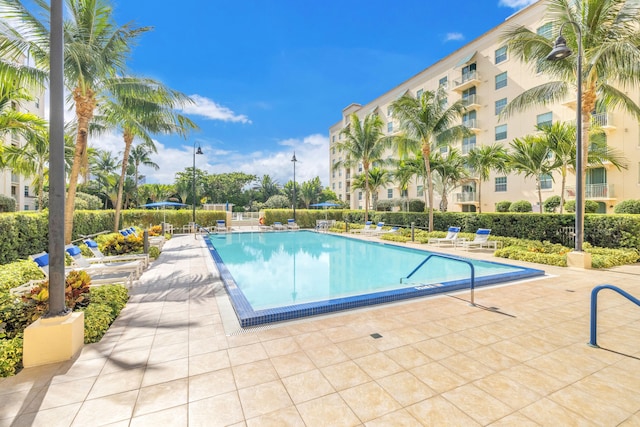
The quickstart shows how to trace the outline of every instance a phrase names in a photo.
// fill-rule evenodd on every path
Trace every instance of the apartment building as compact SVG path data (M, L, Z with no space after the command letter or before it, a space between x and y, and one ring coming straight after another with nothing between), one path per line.
M342 120L330 127L330 188L353 209L364 208L364 192L351 190L351 178L363 171L361 167L334 170L333 165L345 157L334 145L340 141L340 132L349 122L349 117L353 112L362 117L375 111L385 123L384 131L390 135L398 131L398 122L390 115L389 107L391 103L406 93L418 96L425 90L435 91L440 87L445 88L449 103L462 99L467 110L461 120L474 134L453 145L464 154L473 148L498 143L508 146L512 139L535 133L535 125L560 121L576 121L576 95L572 94L563 102L551 106L531 108L505 119L498 116L508 102L523 91L543 83L546 77L536 71L535 67L510 57L503 39L504 30L514 26L523 26L554 40L559 30L545 20L546 1L541 0L511 16L503 23L365 105L353 103L342 110ZM612 213L615 205L624 199L640 199L640 130L637 120L625 112L616 110L594 115L593 120L605 130L608 146L616 149L626 160L627 169L619 171L611 165L587 170L585 198L598 203L600 213ZM481 189L481 211L493 212L498 201L528 200L536 210L540 209L535 179L514 174L502 175L493 173L488 181L469 180L449 195L448 211L475 212L480 208L479 193ZM561 195L560 175L541 177L542 201L553 195ZM402 192L396 183L378 191L378 200L399 199ZM575 175L569 174L564 197L570 201L575 198ZM408 188L408 198L423 198L424 190L420 183L414 182ZM636 89L631 98L640 101L640 91ZM439 196L435 193L434 207L439 206Z
M16 201L16 211L32 211L37 209L37 196L30 177L25 177L8 168L0 169L0 194L5 196L14 198ZM32 94L33 99L29 101L23 100L11 101L10 108L16 111L27 112L32 113L40 117L44 117L45 113L44 104L44 93ZM16 133L8 132L0 137L0 142L6 146L13 145L11 146L22 147L25 143L24 138ZM27 60L25 57L24 66Z

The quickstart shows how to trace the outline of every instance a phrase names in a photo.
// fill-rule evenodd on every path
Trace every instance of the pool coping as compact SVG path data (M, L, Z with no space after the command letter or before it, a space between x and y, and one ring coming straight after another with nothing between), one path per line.
M350 296L299 304L259 310L254 310L237 284L210 239L205 238L207 248L215 263L236 315L242 328L302 318L356 308L369 306L455 291L470 288L471 279L463 279L432 285L421 285ZM488 263L508 266L519 269L519 271L475 278L475 288L480 287L536 277L546 275L542 270L490 261L481 261ZM431 254L440 254L439 252L429 251L381 242L366 241L371 244L394 246L420 252L427 252ZM447 255L445 257L469 261L473 260L461 256ZM340 238L350 238L345 236L335 235Z

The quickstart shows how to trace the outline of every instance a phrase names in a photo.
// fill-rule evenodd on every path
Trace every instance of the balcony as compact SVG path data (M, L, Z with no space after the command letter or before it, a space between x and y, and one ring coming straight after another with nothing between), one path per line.
M460 204L477 204L478 202L478 196L476 192L462 192L460 193L456 193L455 196L455 203Z
M585 198L591 200L610 200L615 199L614 188L613 184L608 184L589 184L585 186ZM566 186L565 189L565 197L571 199L575 199L575 186Z
M481 81L478 72L474 70L470 72L462 74L461 78L453 82L453 90L457 92L461 92L467 89L480 83Z
M11 176L11 183L14 184L18 184L20 182L19 175L12 173Z
M591 115L591 122L592 126L596 126L600 127L607 132L615 130L616 126L613 124L612 115L613 114L605 112L603 113L599 113Z
M481 132L481 129L479 124L478 119L467 119L462 121L462 125L466 127L471 131L477 134Z
M463 97L461 101L462 101L463 106L468 109L477 109L481 107L478 96L475 94L465 97Z

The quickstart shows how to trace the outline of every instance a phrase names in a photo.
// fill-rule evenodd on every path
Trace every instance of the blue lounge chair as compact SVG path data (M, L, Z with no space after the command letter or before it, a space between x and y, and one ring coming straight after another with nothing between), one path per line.
M451 244L453 246L460 242L468 240L465 238L458 238L458 234L460 231L460 227L449 227L446 237L442 238L430 238L428 241L429 244L437 244L439 247L443 243Z

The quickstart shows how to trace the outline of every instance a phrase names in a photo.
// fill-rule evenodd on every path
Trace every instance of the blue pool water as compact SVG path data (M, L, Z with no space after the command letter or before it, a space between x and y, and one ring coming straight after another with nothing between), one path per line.
M218 266L242 326L294 318L354 307L470 287L470 266L455 260L434 257L409 279L399 280L410 274L430 253L409 248L308 231L270 233L229 233L209 236L208 246ZM545 274L541 271L496 263L472 260L475 272L475 285L478 286Z

